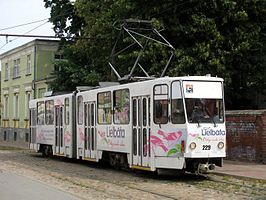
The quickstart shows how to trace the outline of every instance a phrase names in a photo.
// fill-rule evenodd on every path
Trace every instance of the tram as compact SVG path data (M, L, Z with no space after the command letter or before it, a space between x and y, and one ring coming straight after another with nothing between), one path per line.
M226 137L223 84L223 78L207 76L186 76L182 77L163 77L155 79L124 84L108 83L101 87L88 88L84 90L78 89L72 93L31 100L29 104L31 118L30 123L30 129L31 137L30 148L47 155L54 155L97 162L106 161L115 167L127 167L134 169L153 171L161 169L174 169L178 171L185 171L199 174L214 170L215 166L222 166L223 159L226 155L225 149Z

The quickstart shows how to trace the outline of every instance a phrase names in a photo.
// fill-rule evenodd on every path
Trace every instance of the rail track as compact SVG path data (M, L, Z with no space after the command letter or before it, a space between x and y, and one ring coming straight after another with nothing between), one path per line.
M108 166L104 166L97 163L89 163L86 161L72 161L86 166L93 167L98 169L103 167L103 170L109 170L120 173L124 173L136 177L136 181L139 183L132 184L132 182L127 180L110 180L110 178L99 178L95 177L92 179L100 181L107 184L114 185L118 187L123 187L132 190L138 191L144 193L152 194L158 198L169 199L180 199L177 194L170 194L167 192L157 190L157 191L150 187L143 187L142 182L148 182L154 180L170 185L174 187L179 183L184 183L184 185L189 186L190 184L200 189L213 189L225 193L229 190L242 199L266 199L266 181L260 180L255 180L237 177L238 178L227 175L218 175L214 173L210 174L200 175L189 174L189 173L179 176L175 175L171 176L171 174L165 175L158 175L154 173L137 171L137 173L135 173L130 170L126 169L122 171L113 169ZM76 172L77 176L82 176L82 173ZM63 158L64 161L68 162L67 159ZM122 198L120 194L116 197ZM89 174L86 178L91 178ZM58 158L54 157L52 158L56 160Z
M205 181L205 185L208 185L207 184L212 188L221 191L227 192L229 187L231 191L234 190L234 194L235 193L240 196L247 197L251 197L251 196L257 199L266 199L266 182L265 180L261 180L253 179L243 177L236 177L238 178L228 175L222 175L211 174L207 175L201 175L206 179ZM201 187L201 185L197 184L197 187ZM219 185L219 187L216 186Z
M58 157L44 158L35 153L26 151L5 151L0 154L0 160L1 164L0 169L7 170L11 170L17 173L49 184L76 195L84 199L136 199L140 200L148 199L152 200L159 199L165 200L186 199L195 199L195 197L200 200L211 199L221 200L226 199L238 200L239 199L266 199L266 181L243 179L239 177L235 177L213 174L201 175L187 174L178 176L173 174L159 175L149 172L140 171L132 172L132 170L117 170L101 164L74 160Z

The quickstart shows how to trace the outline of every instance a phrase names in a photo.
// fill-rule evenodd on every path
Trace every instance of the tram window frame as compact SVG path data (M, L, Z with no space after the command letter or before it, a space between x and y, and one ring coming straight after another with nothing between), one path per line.
M69 102L70 104L70 100L68 97L64 99L65 106L64 107L64 112L65 110L64 115L65 121L65 125L69 125L70 117L70 106Z
M106 92L101 92L97 94L97 120L98 124L111 124L112 122L112 104L111 91L104 91ZM102 118L99 117L102 116Z
M40 101L38 102L37 103L37 125L44 125L45 117L45 106L44 101Z
M91 104L91 109L90 107L91 115L90 124L91 126L95 126L95 104L93 104L95 103Z
M83 124L83 114L84 110L83 101L83 95L82 97L81 95L77 97L77 110L78 114L77 112L78 120L78 124L81 125Z
M132 119L133 123L132 121L133 125L133 126L137 126L137 99L133 99L132 106L132 110L133 114Z
M138 130L137 128L134 128L133 131L132 135L133 133L133 141L132 139L133 145L133 155L136 156L138 152L137 150L138 146L137 140Z
M147 98L143 98L142 101L142 112L143 110L142 117L142 124L144 127L147 126L148 120L147 105L148 107L147 102Z
M167 124L169 120L169 88L167 84L156 84L158 85L154 85L153 92L153 120L155 124ZM157 111L159 110L160 112ZM163 112L166 111L165 113Z
M186 122L185 112L184 103L182 95L182 91L181 82L179 81L173 81L171 85L171 121L174 124L185 124ZM176 86L179 87L179 90L176 90L174 87L175 84L179 84ZM175 105L177 106L174 106Z
M48 125L54 125L54 100L49 100L45 101L45 124Z
M130 120L130 92L128 88L127 89L123 89L115 90L113 92L113 118L114 124L129 124Z

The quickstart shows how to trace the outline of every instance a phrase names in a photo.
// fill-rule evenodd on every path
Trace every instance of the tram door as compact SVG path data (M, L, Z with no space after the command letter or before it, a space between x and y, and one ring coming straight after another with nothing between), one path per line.
M95 102L87 102L84 104L84 108L85 128L85 132L84 130L85 136L85 140L84 145L85 153L84 151L85 158L94 159L96 159L96 138L95 113L96 109L95 108Z
M63 107L61 106L55 106L55 142L56 146L55 153L58 154L64 154L64 146L63 142L64 138L63 133Z
M143 166L146 167L150 166L150 112L150 97L148 96L140 96L136 97L133 97L132 100L133 109L132 110L133 127L132 128L132 139L133 143L132 145L133 149L132 153L133 157L133 165Z

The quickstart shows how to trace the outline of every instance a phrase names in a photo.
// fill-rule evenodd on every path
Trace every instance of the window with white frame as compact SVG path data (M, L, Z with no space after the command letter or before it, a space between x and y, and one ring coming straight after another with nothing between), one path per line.
M18 119L19 117L19 98L18 93L15 93L14 96L14 116L13 114L14 118L14 119Z
M26 74L27 75L31 74L31 55L27 55L27 61Z
M4 98L4 116L3 116L6 120L8 117L9 108L8 110L9 107L9 99L8 95L5 95Z
M31 99L31 92L26 92L25 97L25 118L28 119L29 119L29 102Z
M14 61L13 76L13 78L15 78L19 77L19 73L20 63L20 59L17 59L15 60Z
M8 63L5 63L5 80L9 80L9 75L10 77L9 71L9 67Z

